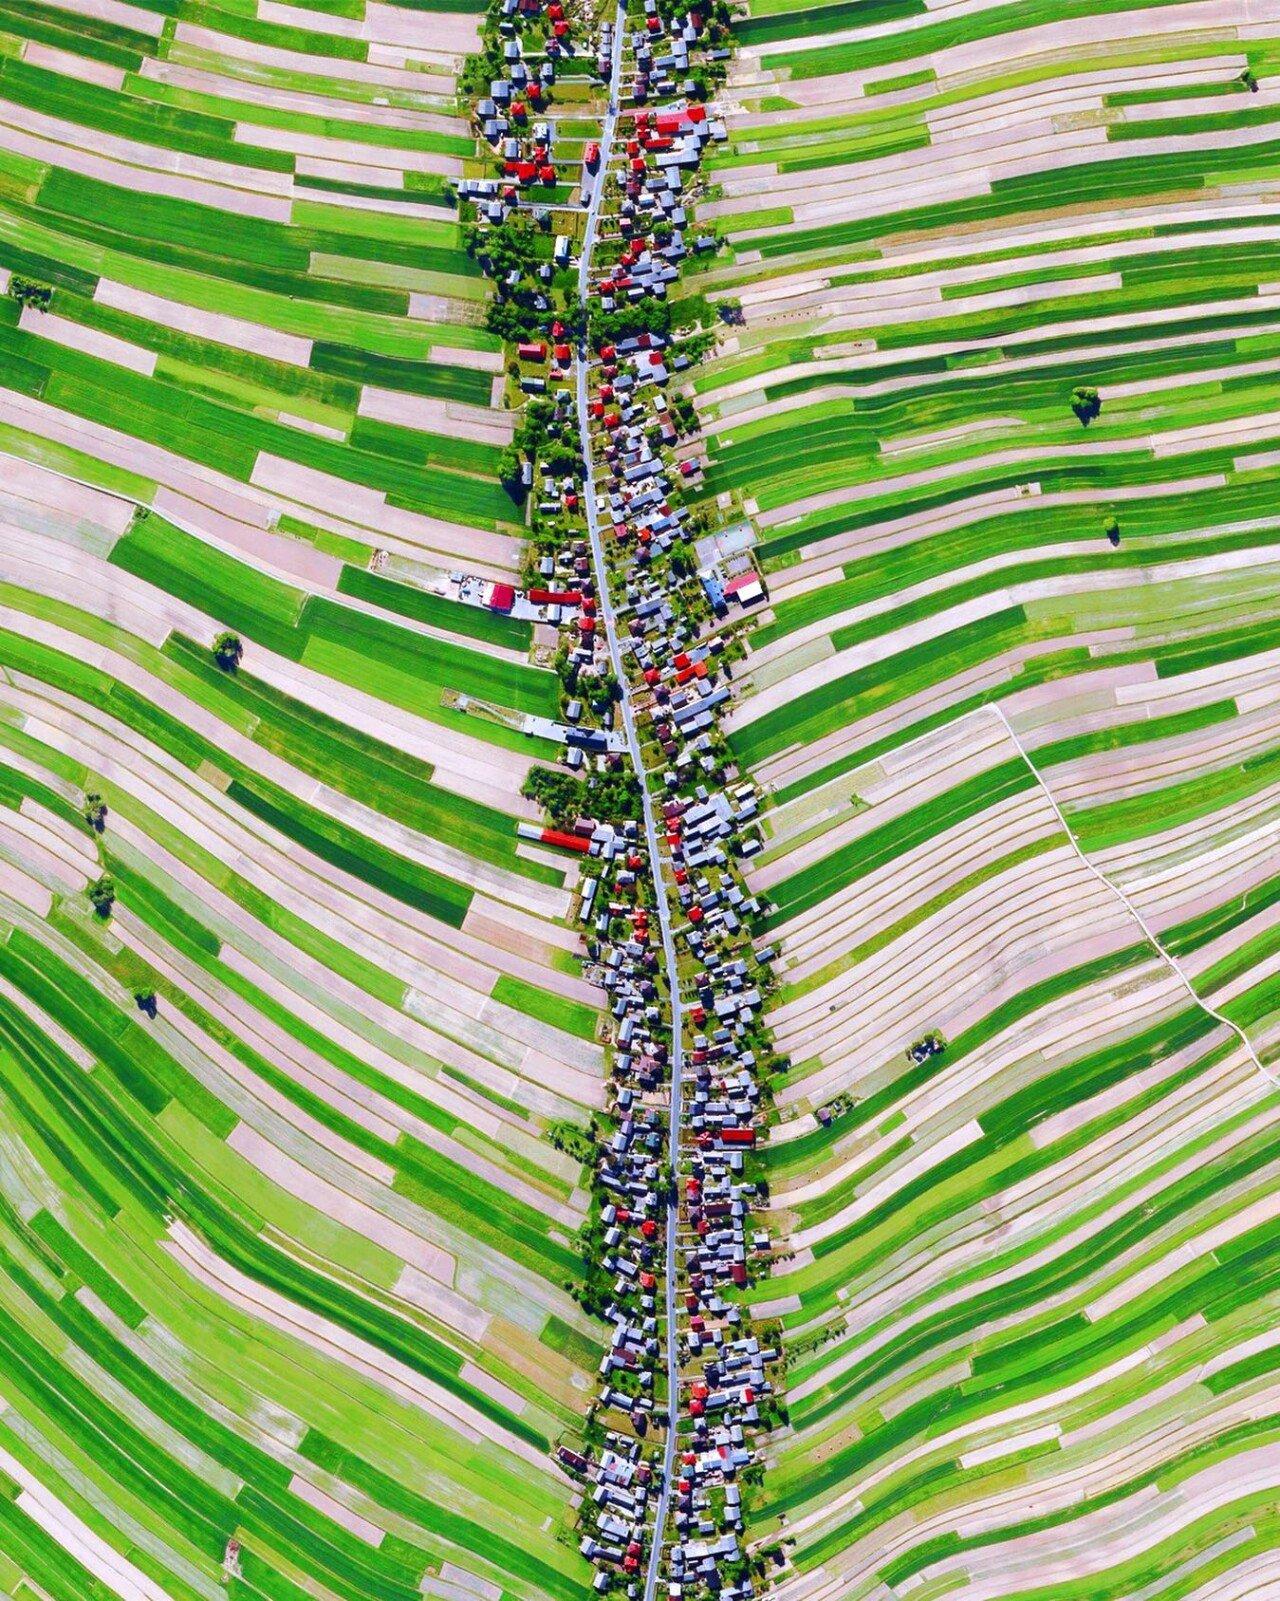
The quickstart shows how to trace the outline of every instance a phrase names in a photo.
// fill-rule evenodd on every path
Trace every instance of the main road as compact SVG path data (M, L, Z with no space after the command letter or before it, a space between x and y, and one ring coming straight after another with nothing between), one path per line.
M610 661L621 690L620 707L627 745L643 797L643 821L654 888L671 1016L672 1033L668 1155L674 1182L678 1176L682 1106L683 1054L681 1008L676 952L659 850L660 837L653 800L648 787L625 664L621 652L600 527L591 446L587 377L589 352L585 331L579 344L576 368L576 402L585 479L585 504L590 545ZM678 1358L676 1336L676 1260L677 1192L672 1182L665 1233L665 1335L667 1366L667 1408L664 1462L655 1510L643 1601L652 1601L657 1584L674 1467L679 1409ZM616 6L608 105L601 132L599 165L589 202L579 265L579 293L584 313L588 300L601 203L619 115L618 96L626 18L625 4Z

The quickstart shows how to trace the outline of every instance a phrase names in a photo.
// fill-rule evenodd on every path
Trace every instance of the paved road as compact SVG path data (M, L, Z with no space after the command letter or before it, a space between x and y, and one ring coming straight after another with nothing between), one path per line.
M576 396L582 454L585 465L585 495L588 530L610 660L622 691L620 706L627 744L642 790L645 835L654 879L663 957L670 998L672 1028L669 1159L674 1174L678 1167L680 1135L683 1062L678 971L668 903L662 878L658 828L653 801L645 781L641 750L611 597L597 511L588 408L587 369L588 349L584 338L576 367ZM675 1456L679 1398L675 1311L677 1210L673 1199L666 1227L665 1316L668 1393L664 1466L656 1506L644 1595L646 1601L654 1601ZM579 292L585 304L590 284L599 210L618 117L617 97L626 20L625 6L617 5L609 104L602 128L598 172L589 203L579 269Z
M605 187L605 181L619 113L618 94L626 16L625 4L620 1L616 10L608 105L599 140L600 156L589 200L579 267L579 297L585 304L591 275L592 257L596 240L599 210ZM584 440L586 418L583 412Z

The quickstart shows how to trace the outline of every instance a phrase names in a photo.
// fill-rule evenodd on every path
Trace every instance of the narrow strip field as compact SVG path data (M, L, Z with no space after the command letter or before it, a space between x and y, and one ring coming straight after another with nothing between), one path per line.
M447 187L473 148L471 133L455 112L454 73L478 36L474 17L362 2L306 11L265 0L256 8L150 1L85 8L23 5L6 18L0 68L0 286L12 292L0 308L0 446L158 505L209 504L228 525L290 522L293 533L335 553L363 544L434 563L505 576L518 560L518 531L494 470L512 425L490 408L501 343L481 327L485 283L465 248Z
M1280 446L1279 218L1272 193L1280 36L1275 8L1200 4L797 5L751 0L730 85L737 102L705 212L728 244L688 285L724 311L732 329L694 379L720 516L748 527L767 583L725 726L731 751L772 796L747 886L763 900L778 982L766 1017L784 1059L767 1148L775 1271L749 1298L786 1337L789 1415L752 1502L755 1545L776 1555L778 1594L813 1601L911 1595L1051 1601L1270 1594L1280 1583L1280 1393L1274 1358L1280 1107L1280 552L1275 502Z
M519 574L522 528L495 471L513 424L501 407L502 347L482 326L487 287L464 244L446 188L474 147L454 81L478 34L473 14L347 1L319 7L104 3L7 7L0 31L0 724L0 1592L55 1601L467 1597L575 1601L592 1576L568 1532L575 1492L552 1450L579 1437L600 1355L598 1326L578 1308L593 1115L603 1103L605 1057L572 923L580 861L519 836L540 813L520 792L531 768L559 749L527 720L558 718L562 696L538 624L453 598L455 568L483 587Z

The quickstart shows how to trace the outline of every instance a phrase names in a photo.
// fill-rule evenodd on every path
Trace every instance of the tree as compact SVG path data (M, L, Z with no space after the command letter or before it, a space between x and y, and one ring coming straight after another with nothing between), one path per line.
M224 630L217 635L213 643L213 652L216 663L225 672L234 673L239 667L243 654L243 645L238 635Z
M512 498L519 498L523 489L521 473L522 463L519 451L513 445L505 448L500 454L497 471L499 480Z
M564 827L570 825L582 812L584 797L584 785L566 772L534 767L530 771L521 789L522 794L538 802L556 826Z
M1238 80L1250 93L1257 93L1259 88L1259 81L1251 68L1246 67L1239 76Z
M513 445L531 455L535 454L544 437L547 428L554 414L554 405L543 397L533 397L526 404L523 416L514 436Z
M115 885L112 877L105 874L89 884L87 891L88 898L97 916L105 921L110 917L115 899Z
M578 448L562 441L546 444L540 458L545 469L557 477L577 472L581 459Z
M157 1001L156 992L149 988L141 988L134 991L135 1002L140 1010L149 1017L154 1019L157 1011Z
M87 792L83 809L84 819L95 832L102 833L104 829L107 812L107 806L101 795L96 792Z
M671 306L664 300L646 298L627 304L612 312L598 310L594 299L589 314L592 337L599 343L608 342L642 332L666 335L670 333L672 320Z
M530 338L537 332L541 316L532 305L525 305L512 298L495 298L489 304L486 314L485 326L491 332L496 334L507 342L515 342Z
M1112 546L1118 546L1120 542L1120 526L1115 516L1111 515L1104 521L1104 532Z
M24 306L43 312L48 311L52 300L53 288L49 285L15 275L10 280L8 294Z
M670 406L683 433L692 433L697 429L699 420L695 404L686 394L676 394L670 398Z
M496 278L503 278L514 269L522 274L536 266L538 258L542 252L534 222L523 212L515 212L499 227L490 229L484 240L484 253L490 264L492 275Z
M1100 413L1102 405L1098 390L1090 386L1077 386L1072 390L1071 408L1083 426L1087 427Z

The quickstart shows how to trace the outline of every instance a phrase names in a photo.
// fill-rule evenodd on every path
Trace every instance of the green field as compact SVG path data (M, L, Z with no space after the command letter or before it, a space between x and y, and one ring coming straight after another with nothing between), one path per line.
M300 11L145 0L137 7L8 6L0 36L0 660L0 1593L55 1601L132 1596L178 1601L408 1601L425 1593L575 1601L591 1578L570 1531L573 1487L553 1459L555 1443L578 1440L601 1339L572 1295L582 1278L587 1173L564 1148L601 1106L605 1065L593 989L581 976L568 865L518 846L524 778L557 747L522 732L528 714L558 715L559 680L531 659L532 627L446 598L448 571L515 578L523 524L494 473L509 427L494 395L501 345L482 328L487 290L447 192L475 145L456 104L454 72L475 39L475 6L427 6L411 69L394 67L395 12L343 0ZM217 659L224 631L240 640L238 667Z
M1280 823L1277 487L1280 393L1273 76L1280 39L1198 27L1190 7L1055 0L945 16L909 0L817 5L751 0L730 85L736 103L707 212L727 246L694 280L707 300L736 302L732 334L694 380L710 453L705 489L751 523L770 598L749 631L726 738L772 799L747 876L780 954L767 1018L781 1059L765 1165L778 1261L748 1298L787 1343L787 1420L750 1507L754 1550L778 1554L777 1595L1098 1601L1244 1594L1280 1584L1280 1529L1268 1510L1280 1401L1271 1330L1277 1232L1270 1197L1280 1173L1280 919L1273 844Z

